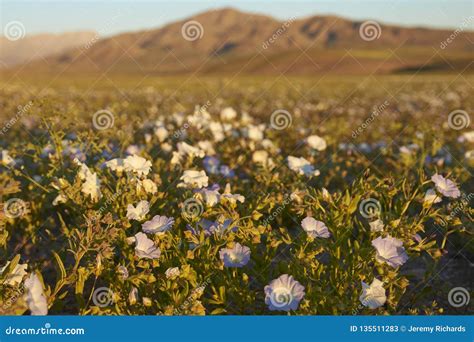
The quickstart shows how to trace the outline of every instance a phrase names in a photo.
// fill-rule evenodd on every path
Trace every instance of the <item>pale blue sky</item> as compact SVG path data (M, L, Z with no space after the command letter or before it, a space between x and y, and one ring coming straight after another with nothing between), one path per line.
M456 28L470 16L474 16L474 0L396 0L392 1L372 0L279 1L236 1L219 0L195 1L190 0L158 1L147 0L129 1L97 1L88 0L50 1L0 0L1 6L0 22L2 30L7 23L13 20L23 22L27 34L87 30L102 31L104 36L122 32L159 27L165 24L206 10L230 6L241 10L265 14L281 19L292 17L302 17L317 14L333 14L354 19L373 19L381 22L399 24L407 26L419 26L449 28ZM474 30L474 20L470 20L470 29Z

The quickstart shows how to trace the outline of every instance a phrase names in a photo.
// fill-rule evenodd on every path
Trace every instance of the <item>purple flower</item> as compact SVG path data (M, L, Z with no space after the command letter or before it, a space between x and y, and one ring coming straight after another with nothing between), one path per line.
M384 305L387 299L385 290L383 287L383 282L375 278L370 285L369 285L362 281L362 293L359 298L359 299L363 305L371 309L375 309Z
M212 207L218 203L219 203L220 199L220 195L219 190L220 188L218 184L215 184L210 187L201 189L197 189L193 191L198 194L197 196L204 200L208 206Z
M233 248L222 248L219 252L220 258L224 263L224 267L237 267L239 268L245 266L249 262L250 258L250 247L243 246L238 243L236 243Z
M219 172L219 170L220 162L218 158L212 156L208 156L203 159L203 164L206 171L210 174L218 174Z
M308 236L312 237L313 238L319 237L320 238L328 238L330 237L330 233L327 227L323 222L315 220L313 217L306 217L306 218L302 220L301 224L303 229L307 232Z
M136 248L135 249L136 255L140 258L157 259L161 256L161 252L160 248L155 245L153 241L146 236L146 234L140 232L135 235Z
M413 238L416 242L421 243L423 240L423 238L418 234L414 234Z
M285 273L278 278L273 280L264 288L265 296L265 302L271 311L288 311L297 309L301 300L305 294L303 286L291 276Z
M201 219L198 223L196 227L190 226L192 225L187 225L188 230L190 230L194 235L199 236L200 232L204 231L205 236L209 236L215 233L221 235L229 231L235 232L239 228L236 226L232 226L233 219L227 219L222 222L216 222L205 219Z
M377 261L381 262L385 262L392 267L397 267L403 265L408 259L408 257L403 246L403 242L399 240L388 235L386 238L379 237L371 242L375 249L376 247L376 257Z
M431 179L435 184L437 190L443 195L447 197L456 198L457 198L461 195L460 191L454 182L450 180L445 178L438 174L436 174L431 177Z
M229 166L225 165L221 165L219 171L219 173L225 177L226 178L231 178L235 176L235 172L231 169L230 168Z
M174 219L165 216L155 215L152 219L142 224L142 228L143 232L152 234L157 233L161 233L161 234L171 229L174 223Z

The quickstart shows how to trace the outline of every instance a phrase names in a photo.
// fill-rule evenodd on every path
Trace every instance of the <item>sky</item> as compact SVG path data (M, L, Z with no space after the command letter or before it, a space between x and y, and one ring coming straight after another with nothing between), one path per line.
M0 0L0 23L3 30L10 21L19 21L24 25L27 34L47 33L57 33L69 31L92 31L101 32L104 37L119 33L160 27L170 22L186 18L194 14L208 10L225 7L232 7L240 10L273 16L278 19L296 18L314 15L331 14L358 20L372 19L383 23L396 24L406 26L418 26L444 28L456 28L468 20L469 25L467 29L474 30L474 20L469 20L469 16L474 16L474 1L470 0L349 0L275 1L265 0L261 1L239 0L230 1L224 0L191 1L173 0L175 1L140 0L136 1L78 0L49 1L41 0L32 1L18 0Z

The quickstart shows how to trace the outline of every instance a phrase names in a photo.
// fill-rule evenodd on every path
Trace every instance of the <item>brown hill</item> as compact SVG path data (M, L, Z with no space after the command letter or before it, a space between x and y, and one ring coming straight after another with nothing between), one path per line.
M180 74L187 73L210 74L288 74L305 75L313 73L383 73L401 71L434 70L460 70L472 68L474 32L458 32L454 40L444 50L440 46L454 31L422 28L410 28L380 24L367 28L365 41L360 32L365 22L353 21L331 16L315 16L282 22L267 16L245 13L229 8L205 12L184 20L172 23L157 29L117 35L100 41L92 45L68 51L49 58L46 63L33 63L33 67L38 70L66 70L70 72L84 72Z
M12 41L0 35L0 66L4 67L8 67L57 54L63 53L74 48L85 45L97 35L93 32L69 32L60 34L48 34L28 35L21 39Z

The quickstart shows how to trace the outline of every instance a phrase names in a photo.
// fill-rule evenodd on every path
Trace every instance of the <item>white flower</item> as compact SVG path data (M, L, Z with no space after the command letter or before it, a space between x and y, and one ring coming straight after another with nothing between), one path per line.
M172 153L172 157L170 161L171 165L174 165L181 164L182 160L184 156L178 152L177 151L173 151Z
M384 224L382 220L378 219L369 223L371 232L379 232L383 231L384 227Z
M184 123L185 117L184 113L178 112L176 112L172 114L171 117L175 123L179 126L182 126ZM158 122L157 121L157 125L159 125L162 123Z
M312 148L318 151L322 151L326 149L327 147L327 145L326 140L316 135L312 135L306 138L306 143Z
M303 229L307 232L308 236L312 237L313 238L328 238L330 237L330 233L327 227L323 222L315 220L313 217L306 217L306 218L302 220L301 224Z
M237 113L234 109L230 107L225 107L227 108L222 109L220 115L220 116L222 120L227 120L229 121L235 119L237 115Z
M138 289L136 287L132 287L132 288L129 294L128 298L130 305L132 305L136 304L139 297L138 293Z
M227 200L231 203L234 204L238 201L241 203L244 203L245 199L245 197L239 194L232 194L231 191L230 185L231 184L227 183L223 195L222 193L221 198L225 198Z
M412 155L416 153L419 149L419 146L416 144L408 144L410 145L400 147L399 152L406 155Z
M265 296L265 302L271 311L279 310L284 311L297 310L300 302L305 294L303 286L291 276L285 274L273 280L264 288Z
M168 153L172 151L173 150L173 146L170 144L166 142L161 144L161 150Z
M439 196L438 195L434 189L428 189L425 194L424 201L425 203L429 204L433 204L438 203L442 201L442 198Z
M216 153L213 146L211 142L207 140L203 140L205 141L199 141L197 145L202 150L208 155L213 155Z
M155 245L153 241L146 236L146 234L140 232L135 235L135 244L136 242L135 250L136 254L139 258L158 259L161 254L160 248Z
M117 272L122 279L124 280L128 278L129 277L129 273L128 270L125 266L121 265L117 267Z
M157 186L152 180L148 179L143 179L145 180L138 181L137 186L139 189L143 189L146 193L153 194L155 194L157 191Z
M466 141L473 143L474 141L474 131L471 131L463 133L461 137L460 138L461 142Z
M135 220L140 221L144 219L146 215L149 211L149 202L145 200L142 200L137 203L136 207L135 207L131 204L130 203L127 207L127 215L126 215L129 220Z
M183 182L181 182L176 186L178 187L191 188L200 188L207 187L208 185L208 178L205 172L206 171L187 170L186 169L180 179Z
M8 151L6 150L2 150L1 155L1 162L5 165L11 166L15 165L15 160L10 156Z
M383 287L383 282L375 278L370 285L370 286L364 282L362 282L362 293L359 298L359 299L363 305L371 309L375 309L385 304L387 298L385 289Z
M9 274L5 276L3 281L5 285L15 286L21 283L23 279L23 277L27 274L26 269L28 265L26 264L17 264L13 270ZM10 264L10 261L7 261L6 265L0 268L0 274L2 274Z
M246 136L250 139L254 141L261 141L264 137L263 130L264 132L265 126L263 125L251 125L251 124L247 126L246 132Z
M461 195L460 191L454 182L450 180L445 178L438 174L436 174L431 177L431 179L435 184L437 190L443 195L447 197L456 198L457 198Z
M85 194L91 197L92 201L96 202L101 196L100 186L100 182L98 178L96 173L92 173L90 169L89 169L87 165L81 162L76 158L72 161L80 167L78 172L78 176L84 183L82 184L81 191Z
M109 161L105 162L105 166L109 168L110 170L118 172L123 172L124 168L124 160L120 158L116 158Z
M466 152L465 153L465 158L469 160L470 160L474 159L474 150L470 150Z
M242 112L241 118L240 120L243 125L246 125L252 122L253 120L252 116L250 115L246 112Z
M60 204L61 203L66 203L67 201L67 197L62 194L58 194L60 195L57 195L55 199L54 199L52 203L54 207L55 206L56 206Z
M214 185L213 187L196 190L196 197L205 201L208 206L212 207L218 203L219 203L220 199L219 187L218 185Z
M331 195L327 189L323 187L322 190L322 196L324 200L329 201L331 200Z
M223 141L225 137L224 132L224 128L221 123L217 122L211 122L209 125L209 129L211 132L214 138L214 141L217 142Z
M30 311L32 315L47 315L48 311L48 307L46 298L44 293L43 286L38 276L33 272L25 281L26 298L26 302Z
M390 236L388 236L384 238L379 237L372 241L372 245L376 248L376 260L383 263L384 262L394 268L403 265L408 259L408 255L407 255L403 246L403 242L397 239Z
M81 191L85 194L90 196L93 202L94 201L95 202L100 199L101 195L100 186L100 181L98 178L96 173L90 173L92 174L88 174L83 184L82 185Z
M199 148L190 145L185 142L179 142L177 145L178 153L181 155L190 157L191 161L194 157L202 158L205 156L205 152Z
M208 126L208 125L211 120L211 116L207 111L205 107L195 106L195 109L193 115L187 117L187 120L189 124L200 130L204 127Z
M169 134L168 130L163 126L159 126L154 129L154 132L160 142L164 142L168 136Z
M288 156L287 161L288 159L288 165L291 170L296 172L301 175L312 176L317 176L320 174L319 170L315 170L313 166L311 165L309 161L304 158L299 158L291 156Z
M143 149L143 147L138 145L133 144L131 145L130 145L126 148L125 153L128 155L134 155L140 153Z
M177 278L180 274L180 271L178 267L172 267L174 268L169 268L165 271L165 275L167 279L173 279Z
M92 175L92 173L86 164L83 163L76 158L73 160L73 164L74 163L80 167L78 173L78 175L81 180L85 180Z
M275 145L270 139L263 139L261 142L262 147L266 149L267 150L274 152L280 152L280 149L276 146Z
M171 229L174 223L174 219L173 218L169 218L165 216L155 215L152 219L142 224L142 228L143 232L152 234L159 233L163 233Z
M275 164L273 164L273 160L270 158L268 152L264 150L257 150L259 151L255 151L252 156L252 161L257 164L259 164L265 167L271 167Z
M126 171L128 171L133 172L140 176L147 176L150 171L152 164L152 163L144 158L141 157L136 155L131 155L133 156L128 156L124 161L124 167Z
M235 267L240 268L244 266L249 262L250 258L250 247L243 246L239 243L235 243L233 248L222 248L219 252L220 258L223 263L225 267Z
M259 164L265 165L267 162L269 155L267 151L263 150L257 150L259 151L255 151L252 156L252 161Z

